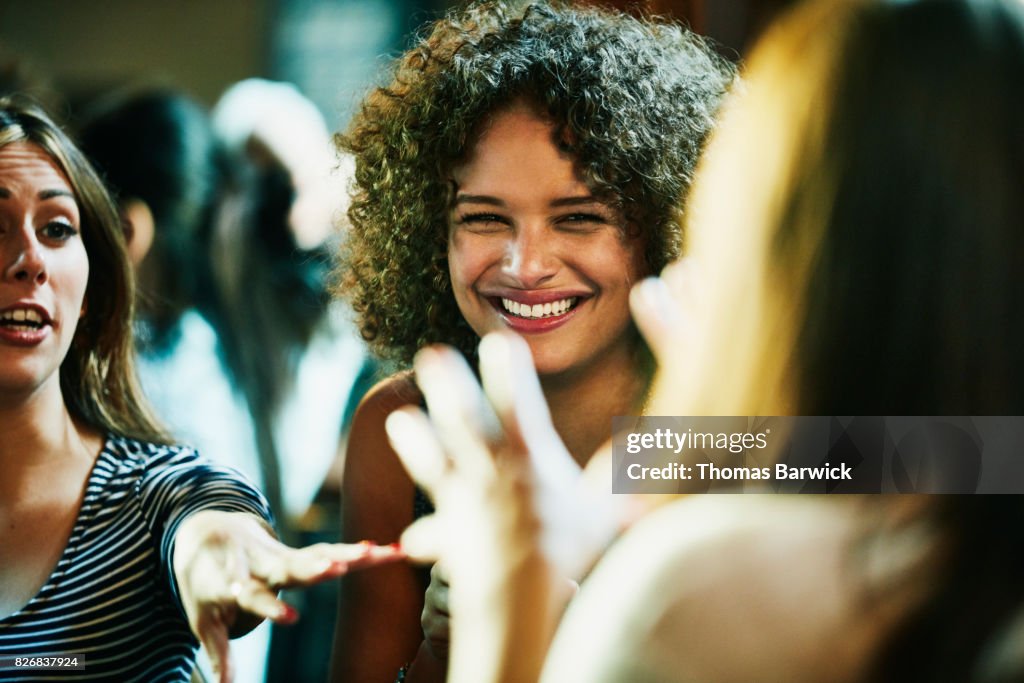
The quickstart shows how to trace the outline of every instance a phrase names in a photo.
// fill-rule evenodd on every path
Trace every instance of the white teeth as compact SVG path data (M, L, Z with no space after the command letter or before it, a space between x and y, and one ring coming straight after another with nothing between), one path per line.
M27 321L42 325L43 320L42 316L36 311L32 309L24 309L20 308L5 311L0 314L0 320L8 320L16 322L22 322Z
M505 298L500 299L505 310L516 316L524 318L537 318L561 315L571 309L578 299L574 297L551 302L531 305L523 304L513 300Z

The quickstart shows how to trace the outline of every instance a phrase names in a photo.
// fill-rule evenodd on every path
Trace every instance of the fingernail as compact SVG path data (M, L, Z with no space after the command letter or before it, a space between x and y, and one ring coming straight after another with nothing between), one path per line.
M394 552L399 553L403 551L401 543L397 542L387 544L386 548Z
M390 440L396 444L396 449L405 448L413 452L419 444L414 437L411 436L410 430L414 430L416 426L416 420L401 410L397 410L388 415L385 422L385 431Z
M656 277L650 277L642 281L637 287L641 300L645 305L662 314L663 316L671 314L673 303L672 298L664 281Z
M509 344L507 338L504 333L495 332L490 333L483 337L479 346L479 354L482 359L486 358L491 361L501 361L506 360L509 352Z
M428 539L424 538L418 527L414 526L404 532L400 543L403 553L413 557L428 553L430 549L430 544Z
M276 621L289 624L295 622L298 618L298 614L297 610L289 605L284 604L278 609Z

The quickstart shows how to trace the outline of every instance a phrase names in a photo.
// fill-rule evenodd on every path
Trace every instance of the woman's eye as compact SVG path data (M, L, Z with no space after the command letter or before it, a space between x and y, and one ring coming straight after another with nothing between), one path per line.
M62 242L67 240L78 233L77 228L71 224L63 221L50 221L42 228L41 232L44 237L49 240L58 242Z
M472 232L483 233L489 233L503 231L509 228L509 221L505 218L497 214L479 213L467 214L457 217L456 224Z
M572 213L560 217L557 222L558 228L573 232L589 232L610 225L611 221L608 217L595 213Z

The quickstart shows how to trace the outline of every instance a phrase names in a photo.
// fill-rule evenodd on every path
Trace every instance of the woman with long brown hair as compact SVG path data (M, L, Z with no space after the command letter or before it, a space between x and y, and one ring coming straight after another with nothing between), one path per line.
M132 349L133 282L118 215L98 176L68 137L40 109L15 99L0 98L0 529L0 653L4 679L31 679L40 676L38 665L77 669L69 675L80 680L189 681L198 641L206 647L223 681L231 679L227 640L266 618L287 624L298 615L275 595L281 587L318 582L357 567L397 557L396 551L369 546L316 546L295 551L274 540L266 500L235 472L209 464L188 447L174 445L153 419L135 382Z

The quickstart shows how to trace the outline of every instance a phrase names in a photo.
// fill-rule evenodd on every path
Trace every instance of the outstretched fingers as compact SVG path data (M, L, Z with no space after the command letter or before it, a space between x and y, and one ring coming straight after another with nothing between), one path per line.
M336 577L350 570L403 559L404 555L396 546L376 546L370 543L350 544L321 544L295 549L280 543L262 520L246 513L205 510L192 514L179 528L175 540L173 564L181 599L192 631L207 651L219 681L229 682L233 675L228 643L229 634L244 632L264 618L280 624L290 624L298 618L296 611L278 598L277 593L282 588L310 585Z
M414 362L417 382L424 394L438 439L457 468L473 477L491 477L495 471L494 461L490 444L498 430L497 422L472 371L462 356L453 349L444 347L428 347L417 353Z
M660 276L646 279L633 288L630 298L631 311L638 327L661 365L678 352L680 347L692 344L695 333L694 323L702 314L701 306L704 300L703 285L699 267L693 259L686 258L671 263L663 269Z
M300 548L294 548L275 542L277 547L270 551L262 549L251 558L252 576L263 583L270 592L286 588L305 587L338 577L350 571L401 560L405 557L398 545L378 546L369 542L353 544L339 544L322 543ZM270 614L259 613L273 619Z
M507 446L514 454L526 455L539 480L549 482L573 480L579 475L579 466L573 461L553 425L528 344L519 336L506 332L485 335L480 345L481 373L485 391L500 420Z
M386 419L385 428L390 443L409 474L427 493L434 497L448 467L448 459L429 419L423 411L413 406L393 411Z

